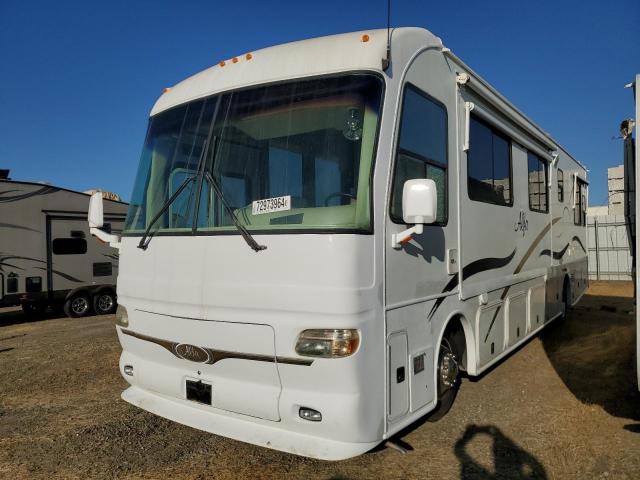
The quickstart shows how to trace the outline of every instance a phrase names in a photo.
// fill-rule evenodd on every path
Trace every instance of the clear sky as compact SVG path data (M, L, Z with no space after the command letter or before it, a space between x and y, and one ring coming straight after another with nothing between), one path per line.
M150 109L161 90L225 58L267 46L305 38L386 26L386 0L260 1L62 1L0 0L0 168L10 168L13 179L41 181L79 190L97 187L130 196ZM606 204L606 168L622 162L622 145L618 130L620 121L633 115L632 93L622 87L640 70L640 0L447 1L394 1L392 9L392 26L423 26L442 38L443 42L590 169L591 204Z

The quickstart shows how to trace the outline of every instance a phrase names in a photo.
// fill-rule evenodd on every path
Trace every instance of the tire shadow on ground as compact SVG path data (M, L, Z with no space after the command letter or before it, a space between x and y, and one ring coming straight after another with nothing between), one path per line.
M635 317L629 313L633 306L633 299L628 297L585 295L579 305L572 309L564 319L559 319L544 329L541 335L542 344L553 367L567 387L582 403L599 405L610 415L635 421L640 421L640 393L637 385L635 352L636 344ZM626 425L627 430L640 432L640 425Z

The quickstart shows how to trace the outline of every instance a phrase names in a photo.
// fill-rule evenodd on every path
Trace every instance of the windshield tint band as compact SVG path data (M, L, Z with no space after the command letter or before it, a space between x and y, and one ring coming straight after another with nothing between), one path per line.
M239 220L248 231L259 234L275 231L306 231L310 233L372 231L371 179L376 149L384 84L379 75L358 73L291 81L231 92L188 103L160 113L151 118L127 219L124 236L141 235L147 227L146 223L171 196L186 177L197 174L198 160L204 149L209 152L203 162L206 173L219 180L225 196ZM234 228L230 216L206 181L196 187L184 190L161 217L156 234L229 234L228 228ZM256 202L280 206L276 209L258 211L255 207ZM220 139L213 158L208 143L213 136ZM219 99L217 114L213 110Z

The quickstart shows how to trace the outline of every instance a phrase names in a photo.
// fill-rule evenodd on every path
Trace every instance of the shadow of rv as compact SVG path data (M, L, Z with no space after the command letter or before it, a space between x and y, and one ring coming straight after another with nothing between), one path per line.
M565 319L556 321L547 327L541 334L542 344L552 365L569 390L583 403L599 405L611 415L640 422L640 397L636 377L636 364L635 353L636 345L635 316L628 314L633 307L633 299L628 297L614 296L585 295L577 307L571 310ZM640 431L640 426L630 425L625 428L631 431Z
M454 447L454 452L460 463L460 479L548 479L544 466L532 455L516 444L496 427L491 425L468 425L462 437L458 439ZM489 465L484 459L477 458L473 452L486 445L489 441L492 460Z
M42 314L31 316L26 316L20 308L14 310L4 309L0 310L0 329L8 326L26 323L36 322L44 320L65 317L64 313L54 309Z

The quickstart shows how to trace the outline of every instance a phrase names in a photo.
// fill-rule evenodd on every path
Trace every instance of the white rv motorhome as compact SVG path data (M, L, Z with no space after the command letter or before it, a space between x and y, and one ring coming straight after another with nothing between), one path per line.
M91 238L86 222L90 195L45 184L9 180L6 169L0 180L0 306L21 305L26 314L40 314L49 306L61 305L68 316L81 317L91 313L104 314L113 313L116 308L115 286L118 266L117 251ZM121 232L128 204L107 200L106 228L115 234Z
M310 457L339 460L363 453L428 413L436 420L450 408L463 375L478 376L576 303L588 286L585 246L586 172L583 166L423 28L396 28L391 31L375 30L319 38L268 48L226 60L166 90L153 107L123 236L102 236L120 246L118 334L122 347L120 371L130 385L122 397L136 406L183 424L239 440ZM101 224L100 214L94 214L93 227Z

